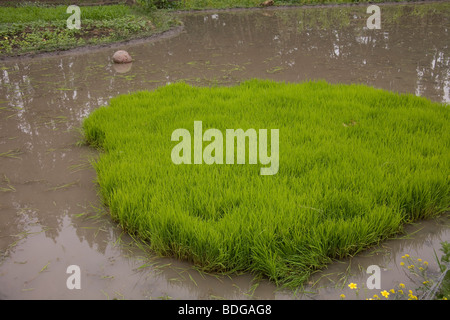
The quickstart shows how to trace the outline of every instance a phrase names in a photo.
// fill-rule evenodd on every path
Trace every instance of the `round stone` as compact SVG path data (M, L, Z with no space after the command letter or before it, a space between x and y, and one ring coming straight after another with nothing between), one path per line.
M132 62L132 59L128 52L123 50L118 50L120 51L115 52L112 58L114 63L128 63Z

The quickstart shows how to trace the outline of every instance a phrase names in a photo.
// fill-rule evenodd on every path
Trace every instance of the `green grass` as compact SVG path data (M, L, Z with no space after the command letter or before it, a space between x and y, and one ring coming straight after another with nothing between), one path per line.
M161 254L189 260L207 271L230 272L244 271L264 276L278 284L299 286L315 270L322 268L333 259L352 255L402 230L405 223L436 216L449 209L450 197L450 115L448 107L411 95L401 95L360 85L331 85L321 81L291 84L252 80L233 87L195 88L182 83L165 86L151 92L139 92L114 98L109 105L93 112L83 123L85 141L103 151L95 165L101 194L113 218L127 231L148 242L151 248ZM203 122L203 131L213 127L224 133L226 129L279 129L279 170L276 175L263 176L258 173L262 165L188 164L175 165L171 161L171 150L177 143L170 140L174 129L185 128L192 132L195 119Z
M0 56L20 55L26 53L31 53L70 49L75 47L104 44L148 36L167 30L178 23L171 15L164 12L143 12L125 5L95 6L81 7L81 29L68 29L66 20L72 15L65 12L68 6L44 6L30 5L21 7L0 7Z
M16 7L0 7L0 23L23 23L40 21L43 22L50 22L61 21L65 22L71 14L66 13L68 6L46 6L28 5L30 6ZM103 20L103 21L116 19L125 17L131 14L130 6L122 5L113 5L109 6L101 6L81 7L81 19L96 20Z

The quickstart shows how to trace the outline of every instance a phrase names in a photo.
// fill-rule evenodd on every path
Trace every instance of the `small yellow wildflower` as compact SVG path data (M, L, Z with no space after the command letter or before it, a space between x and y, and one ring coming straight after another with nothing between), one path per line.
M355 283L351 283L347 286L351 289L357 289L357 284Z
M391 288L390 293L394 293L393 294L396 292L394 291L396 290L392 289Z
M414 269L415 266L414 265L410 265L409 267L408 265L408 269Z
M405 288L405 285L402 283L400 283L399 286L401 288Z
M442 300L448 300L447 297L443 297Z
M373 298L378 299L379 299L378 295L374 294L373 297Z
M389 292L388 292L385 290L381 292L381 295L385 297L387 299L389 296Z
M403 290L399 289L398 292L399 294L403 295Z
M419 270L422 271L425 269L423 267L419 267Z
M403 266L406 264L404 262L400 262L400 265Z
M405 254L405 257L409 257L409 254Z
M422 259L420 258L418 258L418 262L422 262Z
M428 284L430 282L428 281L423 281L423 284Z
M340 297L341 299L345 299L346 295L345 297L345 294L341 294Z
M426 261L423 262L424 265L428 265L428 262Z

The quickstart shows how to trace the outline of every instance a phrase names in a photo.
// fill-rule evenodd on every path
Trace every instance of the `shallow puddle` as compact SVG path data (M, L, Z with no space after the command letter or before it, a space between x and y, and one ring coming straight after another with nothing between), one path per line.
M0 299L166 299L337 299L342 292L350 298L356 298L346 285L352 281L363 287L369 275L365 272L369 265L379 265L382 271L381 285L386 291L401 282L412 288L417 284L399 264L405 253L428 260L431 273L438 271L433 251L439 253L440 241L450 241L449 220L445 218L408 227L406 232L416 231L407 239L385 241L381 246L332 265L313 276L303 292L280 290L267 281L255 281L250 274L222 277L201 273L187 263L167 258L150 257L116 226L103 211L95 183L95 173L88 161L98 153L90 148L78 145L80 122L94 109L106 104L111 97L133 91L153 89L165 84L182 80L195 85L232 85L249 78L264 78L295 82L311 79L324 79L330 82L361 83L393 91L413 93L440 102L450 102L449 4L440 3L428 5L381 6L381 30L366 29L366 6L244 10L207 12L180 15L185 28L169 37L119 47L127 50L135 60L131 65L113 65L110 57L118 47L1 61L0 69ZM81 272L81 290L68 290L66 268L71 265L79 265ZM361 291L358 298L365 298Z

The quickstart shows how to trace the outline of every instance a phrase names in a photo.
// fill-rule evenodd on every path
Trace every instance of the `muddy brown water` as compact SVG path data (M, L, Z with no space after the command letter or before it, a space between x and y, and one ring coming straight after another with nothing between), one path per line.
M185 28L169 37L120 46L130 52L135 60L131 65L113 66L111 57L116 48L111 48L6 60L0 63L0 299L236 299L338 299L342 292L349 298L362 298L366 295L379 294L379 290L360 292L358 297L346 285L353 281L363 288L368 277L366 270L371 264L381 267L381 288L389 290L402 281L411 290L418 286L418 281L399 265L405 253L428 261L430 275L436 274L437 268L434 252L439 253L440 241L450 241L449 220L446 216L406 227L407 237L384 241L378 246L347 259L333 263L326 269L313 275L303 290L294 292L278 288L266 280L256 281L248 274L225 276L203 274L186 262L152 256L136 245L104 214L95 182L95 173L88 161L98 153L87 146L78 146L80 122L94 109L107 104L111 97L138 90L150 90L166 84L182 80L195 85L232 85L249 78L263 78L296 82L311 79L323 79L335 83L362 83L391 91L412 93L440 102L450 102L449 8L432 5L382 6L381 30L366 29L366 6L246 10L191 13L180 15ZM71 265L79 265L81 273L81 289L68 290L66 268Z

